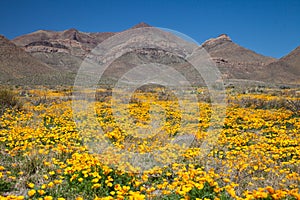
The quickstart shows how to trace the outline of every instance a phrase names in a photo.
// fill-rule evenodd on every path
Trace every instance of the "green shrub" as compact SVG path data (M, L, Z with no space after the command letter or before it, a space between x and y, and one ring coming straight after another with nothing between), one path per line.
M4 180L0 179L0 195L5 192L8 192L13 190L13 187L15 183L13 182L8 182Z

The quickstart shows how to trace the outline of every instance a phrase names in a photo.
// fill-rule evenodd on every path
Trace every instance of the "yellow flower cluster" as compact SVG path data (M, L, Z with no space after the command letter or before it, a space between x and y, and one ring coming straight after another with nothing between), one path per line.
M165 197L179 199L259 199L300 199L300 119L298 115L287 109L260 109L254 106L237 106L234 102L227 106L224 122L211 118L213 111L210 104L205 102L191 102L184 100L180 106L173 100L162 100L150 93L140 97L135 96L129 105L123 104L121 100L115 103L118 107L112 108L109 102L96 102L90 105L88 101L80 104L91 107L92 112L73 113L71 101L66 99L45 104L36 105L28 103L23 111L7 110L0 118L0 185L6 190L0 188L0 199L42 199L46 200L81 199L161 199ZM275 97L268 95L247 95L236 96L237 99L250 98L273 101ZM194 140L186 147L179 144L176 139L189 134L195 136ZM199 108L200 113L184 112L179 107L193 105ZM22 188L24 196L15 196L18 186ZM64 94L52 92L46 95L54 98ZM33 96L37 97L46 94L32 90ZM145 164L148 159L153 166L146 168ZM223 128L219 130L212 129L219 126ZM203 147L210 147L209 152ZM206 145L211 140L211 145Z

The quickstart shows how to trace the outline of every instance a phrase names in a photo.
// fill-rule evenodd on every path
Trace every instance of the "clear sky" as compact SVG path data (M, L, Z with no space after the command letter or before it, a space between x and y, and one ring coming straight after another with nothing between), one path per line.
M121 1L105 0L1 0L0 15L0 34L12 39L17 36L42 29L59 31L74 28L84 32L115 32L124 30L131 27L140 22L145 22L153 26L172 29L183 33L193 38L200 44L206 40L224 33L228 34L232 40L242 46L268 56L279 58L285 55L300 45L300 0L198 0L168 0L125 0Z

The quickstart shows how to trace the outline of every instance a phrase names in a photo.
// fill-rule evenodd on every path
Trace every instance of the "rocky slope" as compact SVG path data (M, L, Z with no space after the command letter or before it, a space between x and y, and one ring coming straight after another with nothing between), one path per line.
M277 61L272 63L267 66L266 67L266 72L268 72L264 74L262 73L258 74L258 77L267 81L281 83L287 83L300 84L300 46L299 46L287 55L283 57Z
M268 57L255 53L255 52L240 46L233 42L226 34L222 34L216 38L210 39L203 43L201 46L206 49L212 58L216 63L223 75L224 79L243 79L256 80L256 73L260 72L263 73L265 66L277 60L274 58Z
M12 40L14 43L41 61L57 69L76 73L82 61L89 52L101 42L114 34L115 33L84 33L79 31L75 29L70 29L68 30L59 32L47 31L42 30L32 33L18 37Z
M3 36L0 35L0 72L1 70L0 77L0 83L17 83L22 80L25 79L34 81L38 81L40 74L52 74L56 73L56 70L44 63L40 61L22 49L18 47L13 43Z
M26 77L34 77L32 75L53 77L60 84L72 84L77 71L83 60L98 44L117 33L110 32L98 33L86 33L73 29L58 32L41 30L15 38L11 42L1 36L0 57L0 67L3 72L0 76L1 82L9 82L9 80L22 80L26 83ZM274 58L268 57L258 54L235 43L225 33L217 37L207 40L201 45L210 55L219 68L225 80L244 80L248 81L253 80L274 83L299 83L300 77L300 46L288 55L278 60ZM197 82L201 77L195 73L189 64L182 59L160 53L158 49L143 50L134 51L123 56L114 62L105 74L107 78L117 79L129 70L134 66L147 62L156 62L173 66L177 70L186 76L192 82ZM149 27L147 23L140 23L130 29L136 28Z
M75 73L78 69L84 58L100 43L106 39L116 34L112 32L94 33L89 33L81 32L73 28L63 31L57 32L51 31L41 30L28 34L18 37L12 40L16 45L24 49L24 50L40 60L41 61L56 69ZM149 25L142 22L132 27L131 29L136 28L149 27Z
M87 53L101 42L116 33L84 33L72 28L68 30L57 32L41 30L25 35L16 38L12 40L17 46L24 47L25 51L33 53L36 52L44 52L49 53L56 52L65 53L69 53L73 55L78 56L83 58Z

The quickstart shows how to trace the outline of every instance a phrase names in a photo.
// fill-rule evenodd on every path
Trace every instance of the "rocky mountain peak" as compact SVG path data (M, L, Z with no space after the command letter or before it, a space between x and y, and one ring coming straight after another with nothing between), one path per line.
M140 28L151 27L150 25L144 22L141 22L137 24L130 29Z
M203 47L208 46L219 44L226 42L232 42L231 38L226 34L222 34L218 36L219 37L209 39L205 41L202 45Z
M222 34L220 35L215 39L218 39L227 40L231 41L231 38L226 34Z
M63 37L65 37L65 38L74 40L79 41L79 31L77 29L73 28L72 28L70 29L69 29L63 32Z
M4 48L14 48L17 46L5 37L6 36L1 35L0 36L0 46Z
M78 30L74 28L69 28L71 29L68 29L62 32L65 34L70 34L79 33L79 31Z

